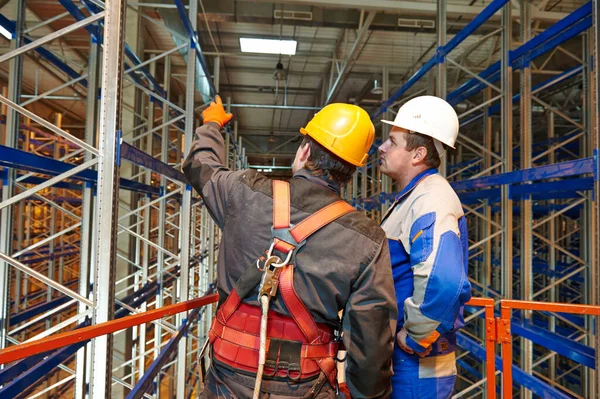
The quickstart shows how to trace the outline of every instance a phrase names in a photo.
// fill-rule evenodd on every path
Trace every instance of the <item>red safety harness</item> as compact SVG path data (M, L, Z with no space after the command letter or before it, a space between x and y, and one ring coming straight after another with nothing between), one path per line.
M268 353L264 376L286 377L296 381L312 377L322 372L332 386L336 386L336 365L335 360L340 342L334 340L333 330L327 325L316 323L309 311L294 289L294 265L289 264L294 252L303 245L308 237L331 222L355 209L344 201L338 201L327 206L294 226L290 226L290 194L288 182L274 180L273 185L273 242L264 265L267 269L273 248L287 257L283 267L275 269L272 275L258 271L263 277L262 287L270 286L264 289L274 289L271 295L274 296L279 286L283 301L291 317L270 311L268 315L267 340L267 349ZM234 368L256 373L259 359L259 342L261 309L243 303L235 287L216 313L209 334L215 359Z

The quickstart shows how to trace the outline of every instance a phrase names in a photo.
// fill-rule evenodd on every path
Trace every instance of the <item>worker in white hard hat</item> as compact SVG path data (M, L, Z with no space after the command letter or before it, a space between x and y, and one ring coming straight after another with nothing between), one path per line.
M458 118L452 106L441 98L430 96L421 96L410 100L401 107L394 121L382 121L393 126L388 139L379 148L381 171L398 182L400 193L382 221L382 227L388 236L399 316L396 333L396 344L393 356L392 398L412 399L451 398L456 378L456 331L464 325L462 313L463 306L471 297L471 288L468 279L468 243L466 219L459 199L447 181L437 171L445 151L444 146L454 148L459 128Z

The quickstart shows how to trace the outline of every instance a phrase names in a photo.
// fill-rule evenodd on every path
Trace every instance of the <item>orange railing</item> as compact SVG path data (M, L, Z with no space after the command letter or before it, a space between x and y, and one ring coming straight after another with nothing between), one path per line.
M513 391L512 366L512 351L511 318L513 309L522 310L542 311L568 313L600 316L600 306L584 305L513 300L507 300L503 299L498 302L500 307L500 317L494 317L494 300L489 298L473 298L466 305L485 308L486 338L485 336L486 358L487 399L496 399L495 358L495 344L501 344L502 370L502 399L511 399Z
M212 294L195 299L171 305L141 313L78 329L33 341L9 347L0 351L0 364L4 364L34 355L67 346L77 342L85 341L94 338L162 318L204 306L218 301L218 294Z
M500 317L495 317L494 310L496 304L492 298L473 298L466 305L477 307L484 307L486 331L485 343L486 357L487 399L496 399L496 381L495 352L496 344L501 344L502 364L503 368L502 379L502 390L504 399L512 398L513 387L512 374L512 352L511 317L512 309L568 313L600 316L600 306L579 305L512 300L499 300ZM211 294L200 298L164 307L79 329L67 332L0 350L0 365L59 348L152 321L213 303L218 300L218 294Z

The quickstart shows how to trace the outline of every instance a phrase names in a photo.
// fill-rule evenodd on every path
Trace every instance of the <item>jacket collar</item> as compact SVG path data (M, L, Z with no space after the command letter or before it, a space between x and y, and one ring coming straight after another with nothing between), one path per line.
M328 188L334 192L338 195L340 195L341 191L340 185L333 181L323 176L316 176L312 174L308 169L302 168L296 172L293 176L293 178L301 178Z
M398 196L396 196L395 201L398 201L404 196L415 188L420 182L422 180L428 176L438 173L437 169L435 168L431 168L422 172L413 178L407 186L402 190Z

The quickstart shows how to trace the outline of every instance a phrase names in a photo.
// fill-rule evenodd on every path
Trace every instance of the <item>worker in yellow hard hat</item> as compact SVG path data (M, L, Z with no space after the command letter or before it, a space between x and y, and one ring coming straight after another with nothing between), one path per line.
M374 128L367 113L356 105L332 104L324 107L300 132L305 136L298 149L292 166L293 176L288 182L272 180L254 170L229 171L225 166L225 148L221 130L231 119L218 97L203 113L204 125L196 130L196 138L183 167L187 179L199 193L213 218L224 233L219 247L217 288L220 295L219 305L209 333L211 348L211 365L207 374L202 398L259 398L266 394L271 399L296 397L317 398L344 397L378 398L390 396L391 366L397 310L387 240L384 232L379 226L340 198L340 187L350 180L357 167L365 164L374 136ZM345 383L338 382L337 367L345 371ZM343 347L347 352L344 359L337 356Z

